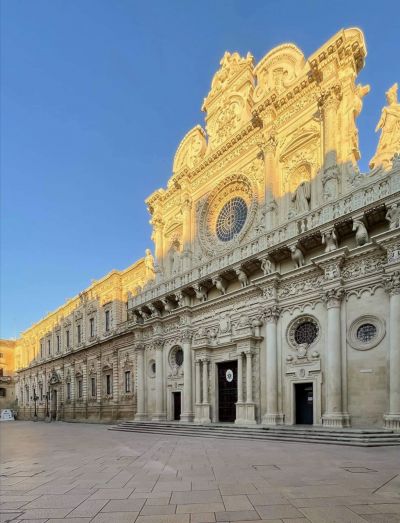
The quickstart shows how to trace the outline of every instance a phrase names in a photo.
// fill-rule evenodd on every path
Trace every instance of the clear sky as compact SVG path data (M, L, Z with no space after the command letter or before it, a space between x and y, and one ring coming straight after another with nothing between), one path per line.
M364 109L359 121L362 158L360 165L364 171L375 149L378 137L374 133L388 87L400 79L400 3L393 1L242 0L163 0L1 0L1 184L2 225L1 236L1 337L14 337L69 298L114 268L123 269L142 256L146 247L153 247L144 199L169 179L174 152L185 133L197 123L204 123L200 108L224 51L252 52L257 62L274 46L289 41L296 43L307 57L342 27L359 26L364 30L368 48L367 63L358 80L371 84L372 90L364 100Z

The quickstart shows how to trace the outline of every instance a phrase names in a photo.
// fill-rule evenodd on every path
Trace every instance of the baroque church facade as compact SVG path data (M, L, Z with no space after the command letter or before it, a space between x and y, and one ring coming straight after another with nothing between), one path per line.
M175 153L172 176L165 189L158 189L146 200L153 230L154 256L147 249L145 257L124 271L113 271L23 333L16 345L18 416L27 419L37 416L68 420L172 420L201 423L230 422L247 425L309 424L333 427L384 427L400 430L400 106L397 100L397 83L386 92L387 102L377 127L381 137L367 173L361 173L357 165L360 157L356 119L370 88L356 83L367 53L363 34L357 27L340 31L307 59L295 44L283 44L273 49L256 65L251 54L225 53L201 109L205 112L205 128L198 125L186 134Z

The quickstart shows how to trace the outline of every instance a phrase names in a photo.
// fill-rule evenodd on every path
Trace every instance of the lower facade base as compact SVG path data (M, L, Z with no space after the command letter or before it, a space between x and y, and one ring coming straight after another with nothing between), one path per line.
M263 416L262 423L263 425L272 426L280 425L283 424L284 420L284 415L280 413L267 413Z
M342 413L335 413L333 414L324 414L322 418L322 422L323 426L329 427L338 428L350 427L350 417L348 414Z
M393 430L398 431L400 431L400 414L387 414L383 416L384 422L384 428Z
M251 424L256 424L255 413L255 403L241 403L237 402L236 405L236 417L235 424L244 424L246 425Z
M195 414L194 421L197 423L211 423L211 419L210 415L211 411L211 406L208 402L203 404L196 404L195 407Z

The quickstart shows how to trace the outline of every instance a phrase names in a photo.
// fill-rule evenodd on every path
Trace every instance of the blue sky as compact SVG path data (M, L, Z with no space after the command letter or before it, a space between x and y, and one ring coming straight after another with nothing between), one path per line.
M14 337L79 291L114 268L123 269L143 255L145 248L152 245L144 199L169 179L174 152L185 133L204 118L200 108L224 51L252 52L257 62L273 47L285 41L294 41L308 56L342 27L359 26L365 31L368 49L367 63L358 80L371 84L372 90L364 100L364 108L359 123L362 158L360 166L365 169L378 141L374 129L385 101L384 92L396 81L400 81L400 9L396 1L283 1L169 0L161 1L111 0L2 0L1 5L1 203L2 211L1 250L1 337Z

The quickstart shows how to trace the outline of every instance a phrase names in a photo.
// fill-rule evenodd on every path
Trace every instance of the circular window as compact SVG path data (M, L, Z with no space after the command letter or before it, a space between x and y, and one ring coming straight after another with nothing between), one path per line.
M305 321L297 326L294 332L294 337L295 341L298 345L305 344L311 345L315 340L318 334L318 326L313 322L309 321Z
M226 203L222 208L218 216L216 224L216 230L217 236L222 242L227 242L233 239L241 230L246 222L247 214L247 205L243 198L239 197L235 197Z
M377 329L375 325L368 323L366 323L362 325L357 329L357 337L360 341L364 343L368 343L370 342L375 338L377 333Z
M156 364L154 360L151 360L149 363L149 376L151 377L155 377L156 375Z
M178 346L176 346L171 349L169 356L169 361L171 368L178 368L182 366L184 359L184 354L182 348Z
M320 334L320 326L316 319L312 316L301 316L293 320L288 327L287 335L288 341L292 348L298 351L301 346L307 345L307 348L316 343Z
M385 335L385 323L380 318L368 315L363 315L352 323L349 329L347 338L350 345L357 350L368 350L378 345Z
M181 366L183 363L183 351L182 349L178 349L175 353L175 361L178 366Z

